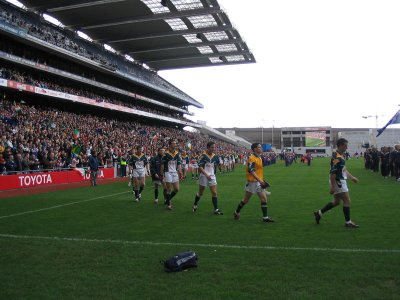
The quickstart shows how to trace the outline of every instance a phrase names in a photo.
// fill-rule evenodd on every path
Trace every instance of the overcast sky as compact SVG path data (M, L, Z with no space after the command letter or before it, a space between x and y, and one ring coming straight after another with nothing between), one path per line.
M283 1L269 0L218 0L256 58L257 63L253 64L186 69L158 72L163 77L203 104L205 109L189 108L195 113L194 120L204 120L211 127L248 127L321 126L344 127L375 127L376 118L378 114L378 127L382 127L400 108L400 5L400 1L341 0L332 1L318 0L287 0ZM374 116L366 120L361 116Z

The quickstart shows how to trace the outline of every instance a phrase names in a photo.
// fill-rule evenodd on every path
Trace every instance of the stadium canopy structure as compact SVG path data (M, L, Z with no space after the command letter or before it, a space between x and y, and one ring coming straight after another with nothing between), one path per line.
M160 70L207 66L254 63L255 58L238 32L233 26L227 15L221 8L217 0L99 0L95 1L83 0L20 0L29 10L47 14L59 20L66 28L85 33L96 42L109 45L122 55L128 55L139 63L144 64L154 70Z

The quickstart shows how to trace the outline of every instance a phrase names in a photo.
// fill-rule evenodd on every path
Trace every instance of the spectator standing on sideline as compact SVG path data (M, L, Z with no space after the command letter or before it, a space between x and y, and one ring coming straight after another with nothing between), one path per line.
M97 186L97 182L96 182L98 174L99 164L98 157L97 159L96 153L93 149L89 158L90 176L90 178L92 186Z

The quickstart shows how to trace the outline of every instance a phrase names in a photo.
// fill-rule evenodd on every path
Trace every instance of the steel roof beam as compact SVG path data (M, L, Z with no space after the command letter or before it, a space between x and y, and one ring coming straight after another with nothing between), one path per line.
M136 51L131 51L127 50L127 53L131 53L133 54L138 53L155 52L167 50L181 49L194 47L209 46L219 45L230 44L234 44L237 46L244 43L244 41L235 39L237 40L222 40L218 41L202 42L197 43L179 44L172 45L172 44L163 47L155 48L149 48L143 49Z
M215 27L215 26L196 29L197 30L179 30L167 32L160 33L148 34L139 35L124 39L114 40L108 40L104 39L94 40L97 42L107 42L108 44L124 42L139 40L146 39L159 38L171 36L182 35L187 34L204 33L208 32L221 31L231 30L234 28L230 25L226 25L226 26Z
M98 0L100 1L85 2L74 4L66 6L57 7L49 8L46 10L49 12L57 12L69 10L77 9L95 6L107 4L128 1L126 0Z
M234 51L232 52L224 52L212 53L202 54L200 53L196 55L190 55L174 57L168 57L156 59L148 59L150 60L142 59L141 61L147 64L148 63L160 62L165 61L178 60L193 59L200 58L219 57L223 57L237 55L243 55L246 60L246 61L250 59L246 59L250 53L249 51Z
M189 66L185 65L176 65L169 67L157 67L157 63L151 64L148 65L158 70L169 70L184 69L200 67L211 67L220 66L233 65L244 64L253 63L256 61L240 61L238 62L229 62L213 63L215 64L209 63L199 63L193 64Z
M221 9L218 7L211 7L213 8L197 9L177 12L169 13L163 13L144 16L116 19L111 22L102 24L70 24L65 27L85 29L92 29L124 25L143 22L148 22L167 19L172 18L182 18L186 17L202 15L220 13Z

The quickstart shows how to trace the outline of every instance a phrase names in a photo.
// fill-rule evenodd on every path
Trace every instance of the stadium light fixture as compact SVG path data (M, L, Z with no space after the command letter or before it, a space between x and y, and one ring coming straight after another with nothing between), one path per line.
M17 0L5 0L8 2L16 6L25 10L27 10L27 7L22 4L22 3Z
M47 14L42 14L42 16L46 21L51 23L59 27L64 28L65 28L65 25L62 23L57 19Z
M273 147L274 139L274 126L275 120L272 120L272 127L271 142L271 147Z
M82 38L91 42L93 42L93 39L91 38L86 34L80 31L76 31L77 35Z
M375 118L376 128L378 128L378 121L379 115L367 115L369 116L362 116L362 118L366 119L371 118ZM380 116L384 116L382 115L380 115Z
M261 120L261 143L263 146L264 142L264 123L265 119L263 117Z

